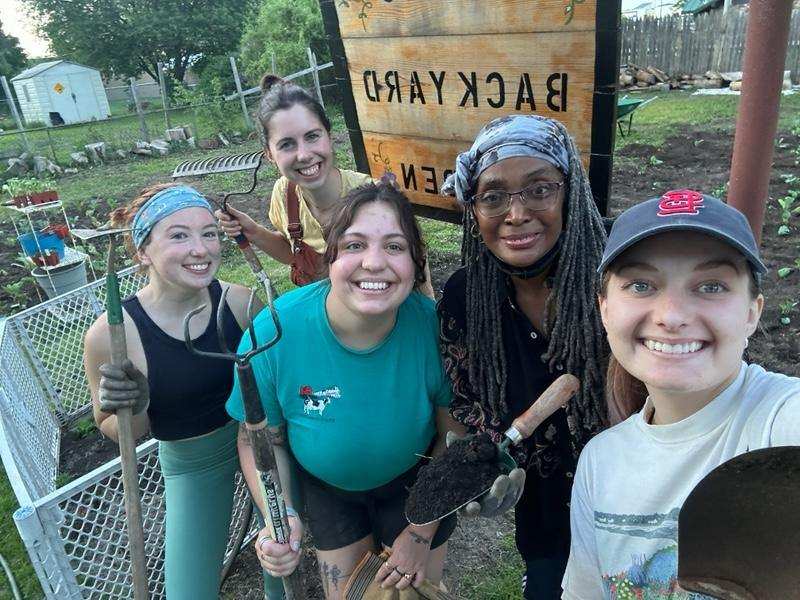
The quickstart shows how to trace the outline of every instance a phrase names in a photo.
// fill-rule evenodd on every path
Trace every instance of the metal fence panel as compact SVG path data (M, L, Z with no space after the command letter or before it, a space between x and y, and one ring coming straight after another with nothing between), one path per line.
M102 311L105 299L105 283L98 281L10 317L0 327L0 455L13 475L13 486L22 506L14 518L47 599L85 598L111 600L131 597L131 577L119 457L56 490L61 426L66 426L90 410L91 404L81 361L84 332ZM157 456L157 440L148 440L137 449L150 594L153 599L164 598L164 488ZM257 524L250 516L250 500L243 477L238 473L225 565L256 534ZM134 267L120 273L121 294L125 297L140 288L146 279Z
M58 424L48 407L49 399L38 385L31 366L21 349L14 341L11 331L12 324L6 322L0 346L0 386L3 392L0 404L0 416L4 423L4 429L10 450L32 498L38 498L54 490L57 473L60 432Z

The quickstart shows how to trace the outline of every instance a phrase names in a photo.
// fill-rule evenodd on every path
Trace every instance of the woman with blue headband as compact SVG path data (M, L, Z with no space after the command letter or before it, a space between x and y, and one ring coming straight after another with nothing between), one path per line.
M563 125L554 120L532 115L516 115L495 119L482 129L469 149L458 156L453 175L445 182L444 193L454 194L463 207L462 267L447 281L439 307L441 345L445 367L453 383L452 415L472 431L486 431L498 442L515 417L522 413L557 376L568 371L581 379L581 389L565 410L552 415L517 452L517 463L526 468L527 478L512 473L505 496L468 507L467 513L497 514L516 502L516 543L527 567L523 582L525 598L551 599L560 597L560 584L569 552L569 507L571 486L578 453L587 440L602 428L604 417L603 378L607 349L595 299L595 273L606 238L604 223L596 207L576 146Z
M115 210L111 216L114 225L131 228L130 249L149 277L146 285L123 303L128 360L122 367L111 366L108 322L104 313L90 328L85 337L84 360L97 426L107 437L117 440L117 420L114 413L121 407L132 407L135 437L150 431L159 442L159 457L166 490L166 536L165 569L166 596L171 600L212 600L218 598L221 566L228 537L234 490L234 477L239 465L236 446L237 426L223 408L234 381L230 363L193 354L185 348L183 326L186 313L203 304L206 308L191 321L190 332L196 348L219 353L216 314L224 287L228 290L222 323L229 346L235 347L248 323L247 307L249 289L214 279L220 263L221 249L216 219L207 200L191 187L171 184L148 187L126 207Z

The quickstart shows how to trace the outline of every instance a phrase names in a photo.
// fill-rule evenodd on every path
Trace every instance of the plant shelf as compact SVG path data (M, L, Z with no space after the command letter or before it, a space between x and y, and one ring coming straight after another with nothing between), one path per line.
M36 267L46 272L55 269L75 264L84 261L88 256L87 254L66 245L64 257L58 264L50 266L41 266L37 264L29 257L27 257L28 261Z
M16 212L27 215L37 212L47 210L54 208L61 208L62 204L61 200L57 200L57 201L40 204L26 206L24 207L19 207L12 205L6 205L6 207Z

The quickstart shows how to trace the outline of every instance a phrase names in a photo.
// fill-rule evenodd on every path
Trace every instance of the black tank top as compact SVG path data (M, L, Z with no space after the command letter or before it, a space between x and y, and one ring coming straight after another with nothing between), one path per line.
M152 321L135 295L123 301L123 306L136 325L146 357L150 397L148 412L152 434L157 439L166 441L183 439L209 433L230 421L224 406L232 387L234 367L233 362L191 354L183 341L169 336ZM211 318L205 332L193 341L194 346L204 351L220 352L217 334L216 313L221 295L221 285L214 279L208 289L212 304ZM227 303L224 308L223 324L226 341L233 351L237 348L242 332Z

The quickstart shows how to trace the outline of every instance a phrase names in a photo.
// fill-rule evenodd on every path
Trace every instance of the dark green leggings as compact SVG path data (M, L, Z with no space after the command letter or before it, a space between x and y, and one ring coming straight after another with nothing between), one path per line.
M233 421L205 436L187 440L159 442L159 458L165 483L166 521L165 580L167 600L218 600L221 568L228 539L234 492L234 478L239 466L236 444L238 423Z
M221 566L228 539L234 492L235 475L239 465L236 443L238 423L233 421L208 435L194 439L159 443L159 458L165 483L166 513L165 579L167 600L217 600L219 596ZM268 600L283 600L283 581L264 572L264 588ZM255 512L263 528L263 521L257 508Z

